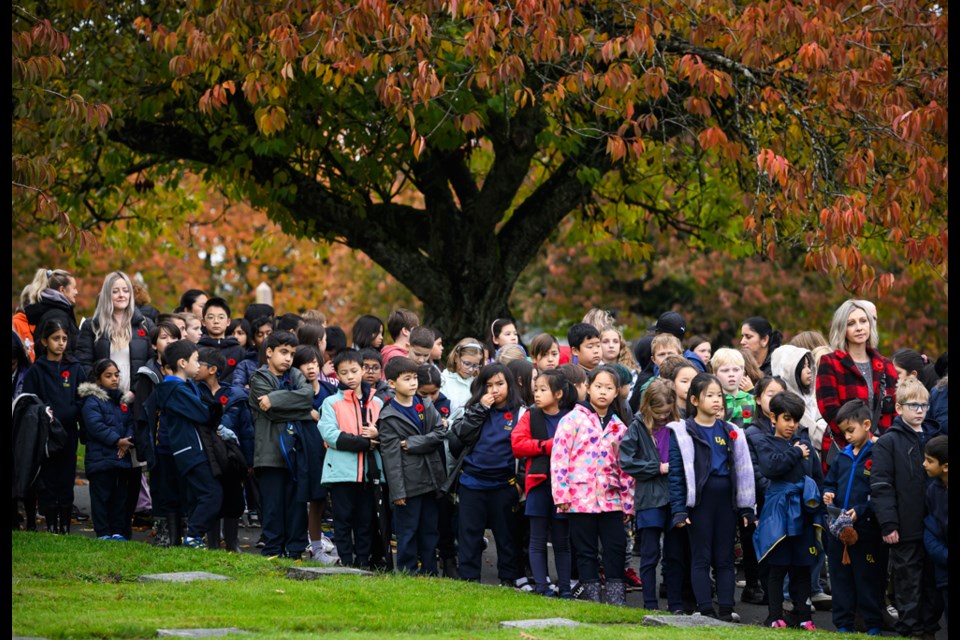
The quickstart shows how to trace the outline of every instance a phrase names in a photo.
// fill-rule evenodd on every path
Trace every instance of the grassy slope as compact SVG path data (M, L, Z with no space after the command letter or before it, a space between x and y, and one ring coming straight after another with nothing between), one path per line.
M646 611L556 600L494 587L439 579L410 578L391 575L375 577L336 576L314 581L287 580L284 570L295 563L242 554L238 555L182 549L160 549L137 543L119 543L83 537L14 532L12 540L12 634L50 638L154 638L158 628L236 627L255 633L248 638L306 638L328 633L337 638L367 638L381 640L394 637L443 638L491 638L559 639L655 637L670 640L683 638L741 640L794 634L752 627L696 631L620 626L624 623L639 624ZM569 629L551 628L525 632L498 629L499 620L564 617L587 623L616 625ZM178 584L136 582L139 575L177 571L207 571L235 578L231 581Z

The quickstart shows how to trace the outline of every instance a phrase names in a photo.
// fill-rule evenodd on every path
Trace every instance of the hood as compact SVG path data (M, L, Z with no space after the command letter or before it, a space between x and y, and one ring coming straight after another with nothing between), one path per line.
M110 397L109 392L95 383L89 382L84 382L79 385L77 392L81 398L85 398L91 396L103 401L109 401Z
M228 336L218 339L212 338L204 334L199 341L197 346L217 347L221 348L228 347L238 347L239 343L235 336Z
M771 359L771 372L773 376L779 376L786 382L788 390L803 396L797 384L797 378L798 368L802 360L806 354L811 352L807 349L791 345L782 345L773 352Z
M42 291L37 302L27 305L24 309L24 313L29 323L35 325L42 317L46 312L52 308L56 308L64 310L72 317L73 315L74 305L68 301L64 295L59 291L48 288Z

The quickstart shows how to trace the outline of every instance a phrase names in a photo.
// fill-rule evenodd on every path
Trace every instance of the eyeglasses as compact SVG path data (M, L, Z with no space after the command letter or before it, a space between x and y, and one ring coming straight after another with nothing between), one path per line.
M198 365L205 367L209 367L210 365L210 364L206 362L201 361L197 363L200 364Z
M368 372L377 372L381 370L381 366L379 365L363 365L363 371Z
M217 315L209 314L205 316L205 319L212 321L219 320L226 320L228 316L221 314Z
M910 409L915 412L926 412L929 408L929 404L925 403L902 403L901 406L906 407Z
M479 371L481 367L481 363L473 363L462 361L461 360L460 364L463 369L469 371Z

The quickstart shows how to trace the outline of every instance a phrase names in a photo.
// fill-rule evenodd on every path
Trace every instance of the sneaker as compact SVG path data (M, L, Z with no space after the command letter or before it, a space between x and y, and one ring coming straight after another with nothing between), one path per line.
M782 609L787 612L791 612L794 610L794 606L792 601L790 600L784 600Z
M739 614L732 610L725 610L721 609L718 616L719 620L727 622L739 623L741 619Z
M103 536L99 536L98 539L103 540L113 540L113 537L110 535L105 535Z
M745 587L742 592L741 597L741 602L758 605L767 604L766 596L762 589L758 586Z
M119 534L112 534L111 539L118 541L129 541L123 535Z
M854 630L846 627L837 627L836 632L839 633L850 633L854 632Z
M871 628L867 630L866 634L870 636L878 636L882 635L882 630L879 628Z
M628 567L624 573L625 592L633 592L642 590L642 582L636 572L632 567Z
M898 611L894 605L890 604L886 606L886 611L887 615L891 617L895 622L899 620L899 615Z
M533 592L534 588L526 576L517 579L514 583L514 587L518 590L522 592Z
M737 588L745 588L747 584L746 580L740 579L742 580L737 580L735 584Z
M571 590L571 594L574 599L579 599L582 595L585 589L585 586L582 582L578 581L572 585Z
M195 549L206 549L206 545L202 538L190 537L185 537L183 541L183 546Z
M489 544L489 542L488 538L484 536L482 539L482 550L484 551L488 548Z
M810 631L818 629L817 628L812 620L806 620L808 621L801 622L799 626L802 629Z
M769 626L772 628L786 628L787 626L786 622L782 619L779 619L772 621Z
M258 548L263 548L265 545L265 538L263 534L261 534L257 541L255 546Z
M72 508L72 518L82 522L89 520L90 516L82 511L74 504Z
M832 596L823 592L812 594L811 599L812 604L816 606L818 611L827 611L832 609Z

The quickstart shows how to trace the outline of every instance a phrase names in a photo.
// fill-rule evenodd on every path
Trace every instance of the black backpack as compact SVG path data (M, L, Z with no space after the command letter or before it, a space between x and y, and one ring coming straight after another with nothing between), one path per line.
M12 475L12 488L13 498L22 498L35 481L39 473L41 464L48 458L65 450L69 443L69 437L64 427L54 415L51 407L43 402L36 394L22 393L12 401L12 452L13 456Z

